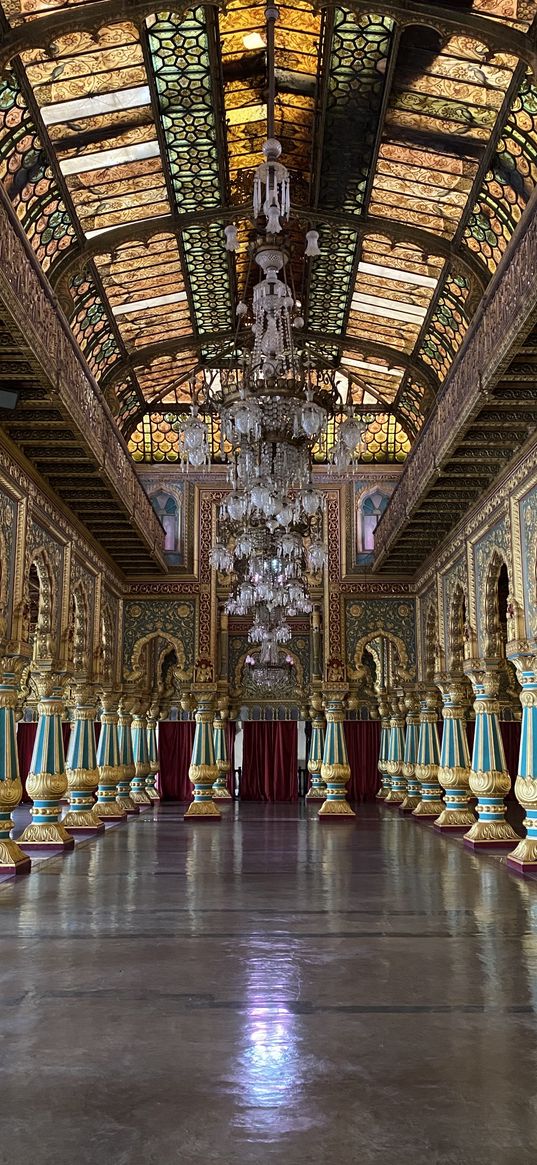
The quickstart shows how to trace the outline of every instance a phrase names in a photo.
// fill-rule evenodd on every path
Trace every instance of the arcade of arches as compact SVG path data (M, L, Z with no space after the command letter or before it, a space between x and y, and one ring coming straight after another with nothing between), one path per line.
M0 898L3 932L0 1020L9 1069L2 1092L5 1157L49 1165L62 1149L80 1162L299 1163L531 1165L537 1138L532 1086L535 1068L537 828L537 1L473 0L453 6L414 0L261 6L242 1L158 10L147 0L2 0L0 6ZM275 635L268 657L258 627ZM278 591L295 597L280 614ZM73 1110L58 1116L59 1093Z

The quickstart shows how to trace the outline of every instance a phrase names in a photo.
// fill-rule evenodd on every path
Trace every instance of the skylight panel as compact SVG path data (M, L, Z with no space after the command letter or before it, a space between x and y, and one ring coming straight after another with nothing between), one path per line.
M187 297L185 290L180 292L169 294L131 302L114 306L112 309L114 316L141 311L146 309L158 307L166 304L177 303L185 301Z
M66 159L60 162L61 171L65 175L70 175L117 166L157 156L160 152L157 139L150 141L128 146L90 153Z
M365 361L362 361L354 358L344 357L342 362L346 365L366 371L377 372L390 376L399 378L402 373L400 369L389 368L383 365Z
M148 85L136 87L43 106L40 111L45 125L52 125L91 117L149 105L151 99Z
M392 280L435 289L437 285L438 279L397 268L393 268L366 262L360 262L358 265L358 272Z
M413 304L355 292L352 299L351 309L355 311L379 317L412 323L420 325L427 313L427 308Z

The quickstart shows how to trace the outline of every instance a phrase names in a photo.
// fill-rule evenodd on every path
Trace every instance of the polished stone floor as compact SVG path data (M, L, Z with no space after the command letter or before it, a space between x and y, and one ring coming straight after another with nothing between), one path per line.
M533 1165L537 1158L537 886L507 872L504 857L478 855L385 807L364 806L353 823L318 823L313 807L246 805L228 808L221 823L184 823L179 806L161 807L37 867L31 876L1 885L0 1162L6 1165L48 1165L62 1160L78 1165L265 1165Z

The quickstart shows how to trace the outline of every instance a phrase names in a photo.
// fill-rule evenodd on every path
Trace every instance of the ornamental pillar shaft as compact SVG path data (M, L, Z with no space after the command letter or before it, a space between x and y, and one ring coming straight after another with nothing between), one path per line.
M2 673L0 684L0 873L26 873L30 871L31 865L30 859L9 835L13 825L11 815L12 811L20 802L22 795L22 785L19 773L16 733L15 711L18 699L18 684L24 661L15 657L4 657L0 662Z
M514 643L507 645L507 654L515 665L522 690L520 697L522 708L521 734L517 777L515 783L515 793L518 801L525 811L524 826L527 834L507 857L507 863L521 873L534 871L537 867L537 643L531 641L523 644Z
M443 811L442 790L438 780L438 774L440 751L437 724L437 692L430 687L420 691L420 718L418 744L418 750L415 773L421 787L421 798L412 814L418 817L436 817Z
M499 661L475 660L465 664L464 670L471 680L475 698L474 707L476 716L474 744L469 782L471 790L477 797L478 820L464 837L465 842L473 847L487 846L504 847L518 841L518 837L506 820L504 797L510 790L511 782L506 763L500 728L498 695L499 687Z
M134 802L130 794L130 786L135 777L135 768L133 756L131 728L132 724L132 716L129 704L123 696L120 702L118 712L118 739L119 761L117 792L117 801L121 808L129 815L135 815L139 813L139 808Z
M468 702L466 695L464 675L452 676L440 672L434 679L442 694L443 700L443 733L438 778L445 791L445 807L434 823L439 830L467 829L475 823L475 816L470 806L470 757L466 726L466 710Z
M344 731L344 699L348 687L344 684L326 689L324 698L326 721L326 728L321 775L327 789L326 796L318 815L322 821L331 817L356 816L347 801L346 788L350 775L350 771Z
M212 791L213 799L228 800L232 799L227 787L227 776L230 770L230 762L228 756L226 733L226 720L222 718L221 710L215 716L213 723L213 737L214 753L217 775Z
M387 770L387 766L391 733L391 710L387 695L383 692L378 700L379 712L381 719L381 732L379 754L378 768L381 778L381 786L377 793L377 798L384 800L388 795L391 789L391 781Z
M146 714L141 705L141 701L137 701L134 708L131 731L132 737L132 748L135 770L135 774L131 784L131 797L134 803L139 806L147 808L151 805L151 801L146 791L146 781L149 774L149 762L147 744L147 729Z
M101 700L102 707L101 726L97 751L97 760L99 779L95 811L99 818L105 821L117 821L126 819L126 813L117 801L117 786L120 775L119 766L118 723L118 696L113 691L107 690L102 693Z
M145 783L145 791L148 797L151 802L160 802L160 797L156 785L156 777L159 767L159 758L156 727L158 716L158 704L152 704L147 716L147 741L148 763L148 773Z
M74 841L60 821L62 799L67 789L62 728L64 675L50 671L40 670L36 679L39 695L38 710L39 718L26 788L33 801L31 810L32 822L24 831L18 842L22 849L46 849L50 851L62 851L73 848Z
M311 778L311 784L306 796L306 801L324 801L326 794L326 786L321 775L324 751L324 733L325 721L321 710L313 710L312 721L312 729L307 767Z
M197 697L196 726L193 744L191 763L189 769L189 778L194 788L194 798L185 814L185 818L220 820L221 815L212 798L212 788L218 772L215 759L212 727L214 694L213 690L205 691L197 689L195 693Z
M403 759L403 773L406 783L406 795L400 807L401 812L412 812L417 806L421 799L421 788L416 776L416 769L420 719L419 714L419 700L417 694L413 692L407 692L405 696L405 707L407 711L406 720L405 747Z
M104 825L94 809L94 795L98 782L94 724L96 712L96 706L92 686L81 682L75 689L75 706L66 761L66 772L70 807L62 823L65 829L74 834L81 833L99 833L104 831Z
M404 706L400 704L399 698L395 695L392 699L392 715L390 721L390 727L388 753L386 768L390 781L390 789L385 799L385 804L401 805L404 801L406 793L406 781L403 774L404 750L405 746L404 725Z

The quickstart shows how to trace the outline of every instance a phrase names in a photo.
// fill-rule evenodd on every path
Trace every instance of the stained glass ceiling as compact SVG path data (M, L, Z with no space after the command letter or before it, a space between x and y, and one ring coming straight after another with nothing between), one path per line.
M247 293L249 225L246 210L266 128L267 77L264 6L243 0L181 12L154 9L147 0L55 3L47 0L4 0L0 37L0 56L5 64L0 87L0 181L63 308L97 385L107 400L136 461L177 459L177 418L189 405L189 373L196 364L215 363L234 332L236 300ZM369 419L364 461L404 461L452 364L488 282L498 266L537 181L537 91L530 70L529 36L537 0L465 0L456 4L398 3L313 6L301 0L280 4L276 35L276 129L291 176L295 218L292 230L294 281L303 305L305 346L339 367L355 403ZM323 255L305 266L302 256L304 233L311 225L319 230ZM239 252L225 251L223 226L234 219L239 224Z

